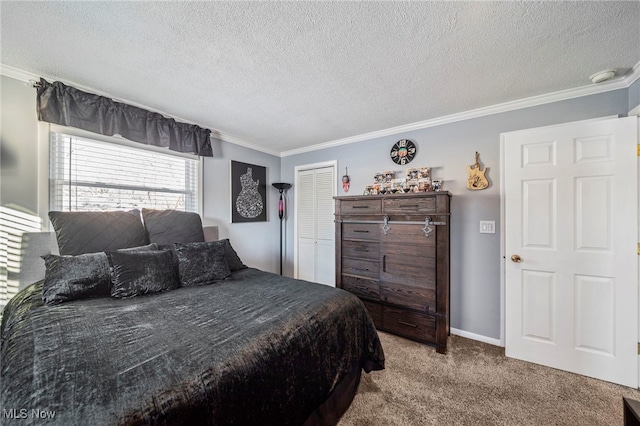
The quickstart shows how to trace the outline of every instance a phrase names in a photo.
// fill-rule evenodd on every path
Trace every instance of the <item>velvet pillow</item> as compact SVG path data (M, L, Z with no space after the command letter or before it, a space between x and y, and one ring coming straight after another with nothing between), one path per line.
M231 272L225 258L225 252L224 245L217 241L212 242L194 243L175 243L174 246L179 262L179 275L181 285L186 287L199 285L210 284L217 281L229 278L231 276Z
M176 210L155 210L143 208L142 213L144 223L148 236L150 242L162 245L177 243L183 243L204 242L204 233L200 217L197 213L187 212Z
M150 251L155 251L159 250L159 249L158 245L154 243L150 243L150 244L128 248L116 250L118 252L131 252Z
M234 272L238 270L249 268L243 264L237 253L233 248L229 240L230 239L224 239L219 241L224 244L225 256L226 260L231 271Z
M49 217L56 233L59 250L61 255L77 255L87 253L105 252L148 244L147 237L142 222L139 209L130 211L76 212L63 212L53 211L49 212Z
M134 247L123 249L116 250L116 252L136 252L145 251L158 250L159 248L156 243L153 243L142 246ZM110 269L110 274L112 283L113 281L113 268L112 259L110 255L112 252L107 253Z
M111 296L115 298L131 297L175 289L179 286L179 280L177 272L173 264L173 255L170 250L155 251L117 251L109 253L112 266L112 279Z
M61 256L49 254L41 257L45 260L45 276L42 295L45 305L53 305L69 301L95 297L102 297L109 296L110 280L108 259L106 253L96 253L84 254L76 256Z

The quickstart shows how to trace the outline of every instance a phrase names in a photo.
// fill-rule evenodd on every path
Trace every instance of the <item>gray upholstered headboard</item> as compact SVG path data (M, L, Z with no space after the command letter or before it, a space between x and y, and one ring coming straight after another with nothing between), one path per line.
M45 273L45 266L41 256L48 254L59 254L55 232L25 232L22 236L21 242L20 259L20 266L17 273L10 279L18 281L20 290L37 281L44 279ZM203 226L205 241L215 241L219 239L219 230L217 226Z

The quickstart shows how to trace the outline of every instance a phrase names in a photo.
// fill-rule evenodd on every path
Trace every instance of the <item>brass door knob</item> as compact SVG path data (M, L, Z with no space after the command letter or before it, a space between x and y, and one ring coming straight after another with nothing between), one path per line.
M521 257L519 255L515 254L511 256L511 260L516 263L521 263L522 261Z

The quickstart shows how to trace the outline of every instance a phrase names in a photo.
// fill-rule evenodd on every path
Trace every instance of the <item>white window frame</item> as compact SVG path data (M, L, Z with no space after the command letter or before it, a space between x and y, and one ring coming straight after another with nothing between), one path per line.
M38 170L38 215L41 217L44 229L51 230L48 214L51 205L50 194L50 184L49 180L50 168L49 158L50 140L52 133L61 133L66 135L130 147L165 154L186 158L198 160L198 167L197 167L198 179L197 183L198 187L198 213L202 218L203 208L203 159L192 154L181 153L168 150L170 149L146 145L124 139L118 136L105 136L73 128L47 123L40 122L38 134L39 141Z

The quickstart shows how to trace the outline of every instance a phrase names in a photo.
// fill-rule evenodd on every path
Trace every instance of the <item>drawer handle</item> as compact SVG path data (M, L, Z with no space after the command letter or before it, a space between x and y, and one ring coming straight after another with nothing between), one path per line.
M408 326L413 328L417 328L417 324L413 323L409 323L404 321L400 319L398 319L398 323L402 325Z
M370 287L359 285L355 285L355 288L362 290L368 290L369 288Z
M383 272L386 272L386 255L383 255L382 264L382 268Z
M353 209L367 209L370 207L366 205L363 206L352 206Z
M354 270L359 271L369 271L369 269L367 268L354 268Z
M367 249L358 248L354 248L353 250L359 252L369 252L369 250Z
M353 230L354 233L369 233L369 230Z
M420 206L416 204L417 205L401 205L398 207L403 208L417 208Z

